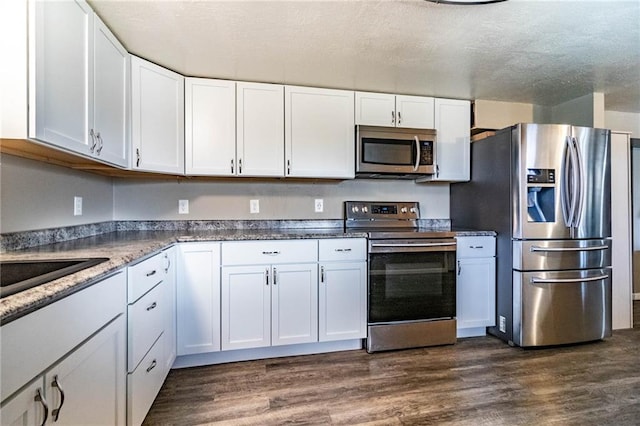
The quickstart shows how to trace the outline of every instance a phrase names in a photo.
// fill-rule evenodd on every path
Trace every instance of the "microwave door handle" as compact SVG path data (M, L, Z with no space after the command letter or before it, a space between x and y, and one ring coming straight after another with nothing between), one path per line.
M414 172L419 170L418 169L420 164L421 153L420 142L418 136L414 136L416 155L416 160L413 168Z

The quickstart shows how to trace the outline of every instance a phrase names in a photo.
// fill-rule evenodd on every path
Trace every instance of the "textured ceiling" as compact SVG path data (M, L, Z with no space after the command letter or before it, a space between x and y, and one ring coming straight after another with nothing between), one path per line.
M640 112L640 0L552 1L517 0L476 6L431 3L423 0L249 1L171 1L89 0L95 10L131 52L188 76L208 77L468 99L481 99L531 103L550 106L594 92L604 92L606 110Z

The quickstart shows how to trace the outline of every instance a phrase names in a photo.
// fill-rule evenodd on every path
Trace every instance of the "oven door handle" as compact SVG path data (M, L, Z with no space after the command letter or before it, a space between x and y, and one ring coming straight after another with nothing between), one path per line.
M442 243L419 243L413 244L391 243L371 243L371 247L382 247L380 248L389 247L403 248L424 247L432 247L451 246L455 246L457 242L444 242Z

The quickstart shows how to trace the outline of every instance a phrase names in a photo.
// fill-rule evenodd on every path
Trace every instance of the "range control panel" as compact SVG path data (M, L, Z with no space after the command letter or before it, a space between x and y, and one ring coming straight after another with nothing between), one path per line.
M416 202L374 202L346 201L344 204L345 209L344 216L346 221L363 221L374 222L380 220L388 221L391 220L415 220L419 219L419 204Z

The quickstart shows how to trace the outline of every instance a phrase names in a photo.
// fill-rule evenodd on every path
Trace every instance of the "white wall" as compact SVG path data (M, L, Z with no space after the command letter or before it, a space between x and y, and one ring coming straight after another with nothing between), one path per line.
M142 220L146 219L167 220L196 220L217 219L221 220L315 219L343 219L343 200L374 200L419 201L422 218L449 219L449 184L416 184L411 181L383 180L356 180L329 182L325 181L291 182L285 179L266 182L249 181L239 179L235 181L214 181L188 182L145 180L116 180L114 184L115 220ZM178 199L189 199L190 215L178 215ZM249 214L249 203L250 199L259 199L260 214ZM324 213L315 213L313 208L316 197L324 199Z
M626 132L630 132L632 138L640 138L640 113L632 113L612 111L605 111L605 128L618 131Z
M571 124L577 126L605 128L604 105L604 94L600 93L592 93L587 95L580 97L552 107L551 110L551 118L552 122L562 124Z
M0 158L0 232L5 233L84 224L113 220L113 192L112 179L96 175L4 154ZM83 196L83 216L73 216L73 196Z

